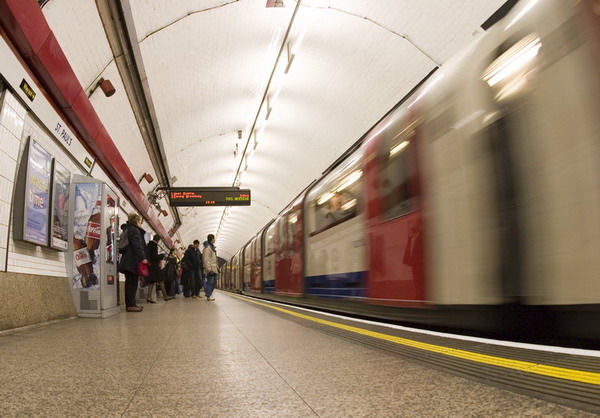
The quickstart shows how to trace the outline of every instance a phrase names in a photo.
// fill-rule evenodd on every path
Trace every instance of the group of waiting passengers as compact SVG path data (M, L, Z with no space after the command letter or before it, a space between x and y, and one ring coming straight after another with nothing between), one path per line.
M126 236L126 245L119 249L121 256L119 263L119 271L125 275L125 302L127 312L140 312L144 309L136 304L136 295L141 271L148 267L149 275L142 280L147 287L147 303L157 303L152 298L155 283L160 289L165 301L174 299L179 291L179 278L183 287L184 297L200 298L200 291L204 290L207 301L214 301L212 295L216 282L218 268L214 234L208 234L201 253L199 240L195 240L187 249L182 259L178 258L175 249L171 249L168 255L159 254L158 244L160 237L156 234L147 245L144 239L146 232L141 227L141 217L136 214L129 214L127 223L121 225L122 235Z

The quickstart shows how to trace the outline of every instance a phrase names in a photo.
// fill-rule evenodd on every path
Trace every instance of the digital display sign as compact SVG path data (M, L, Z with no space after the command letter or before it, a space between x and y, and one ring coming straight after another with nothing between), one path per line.
M166 189L169 199L169 203L171 207L194 206L249 206L251 202L251 193L249 189L229 188L185 188L172 188Z

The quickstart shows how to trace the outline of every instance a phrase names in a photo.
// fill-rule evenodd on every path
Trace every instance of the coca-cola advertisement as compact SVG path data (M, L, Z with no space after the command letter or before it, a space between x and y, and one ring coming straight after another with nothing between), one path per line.
M72 285L73 289L82 289L99 290L100 265L99 248L101 233L101 185L97 183L83 183L74 185L74 229L73 238L74 274L72 280Z
M54 166L52 197L52 213L51 217L52 221L51 228L51 247L59 250L66 251L68 247L68 213L69 191L71 173L55 159Z

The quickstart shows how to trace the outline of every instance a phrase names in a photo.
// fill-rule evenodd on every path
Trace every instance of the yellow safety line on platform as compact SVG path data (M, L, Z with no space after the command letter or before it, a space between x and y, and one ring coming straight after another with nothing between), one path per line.
M442 354L475 362L541 375L567 380L596 385L600 385L600 373L589 372L546 365L524 361L508 359L482 354L431 344L421 342L351 326L330 321L295 312L289 310L250 299L234 296L243 300L281 312L290 315L310 321L359 334L419 349Z

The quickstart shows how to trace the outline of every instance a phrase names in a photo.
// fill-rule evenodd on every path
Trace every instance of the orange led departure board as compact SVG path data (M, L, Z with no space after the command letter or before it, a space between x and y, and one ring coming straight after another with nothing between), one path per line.
M177 188L170 188L166 189L168 193L169 201L170 206L174 207L197 206L246 206L250 205L251 199L251 194L250 189L228 188L191 188L179 187Z

